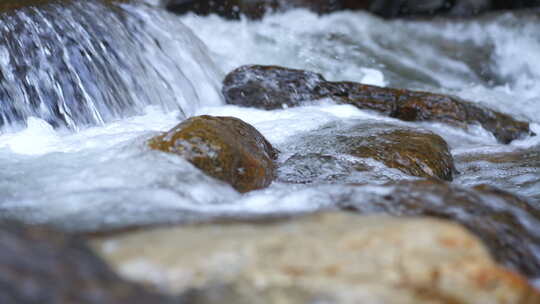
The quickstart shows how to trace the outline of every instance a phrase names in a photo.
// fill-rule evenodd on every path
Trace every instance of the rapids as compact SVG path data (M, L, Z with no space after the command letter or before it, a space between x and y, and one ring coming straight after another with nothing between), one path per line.
M531 122L533 131L540 133L540 16L526 12L496 14L470 20L386 21L364 13L341 12L320 17L304 9L265 17L262 21L227 21L216 16L202 17L191 15L178 17L145 5L118 5L114 9L86 0L67 6L52 5L38 9L25 9L0 19L0 149L0 215L33 223L47 223L72 231L92 231L148 224L198 221L219 216L246 217L299 213L334 207L331 194L340 192L342 185L273 183L269 188L241 195L224 183L211 179L182 159L150 150L144 144L146 139L173 126L186 117L203 114L235 116L255 126L282 153L278 161L283 162L296 151L288 151L297 136L336 120L369 119L403 125L419 126L436 132L447 140L455 157L516 151L540 149L540 136L515 141L510 145L499 145L491 135L480 127L467 131L435 123L410 124L328 101L297 108L267 111L224 105L219 91L224 74L243 64L274 64L320 72L329 80L349 80L384 86L426 90L460 96ZM458 170L468 173L457 176L454 183L469 186L486 183L520 195L540 207L540 170L539 166L502 165L478 160L473 171L468 164L458 162ZM383 182L413 178L374 161L376 172L349 176L346 181L373 184L360 189L366 193L385 193Z

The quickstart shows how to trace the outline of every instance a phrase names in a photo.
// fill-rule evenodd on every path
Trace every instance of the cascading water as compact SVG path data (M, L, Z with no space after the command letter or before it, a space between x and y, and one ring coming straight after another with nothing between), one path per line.
M220 73L206 56L205 46L184 26L165 13L136 10L127 5L106 4L99 1L70 1L25 8L1 14L0 22L0 126L7 127L23 123L30 117L40 118L54 126L64 126L74 129L84 126L100 124L139 113L148 105L157 105L169 110L180 109L185 116L192 113L202 104L220 104L219 88Z

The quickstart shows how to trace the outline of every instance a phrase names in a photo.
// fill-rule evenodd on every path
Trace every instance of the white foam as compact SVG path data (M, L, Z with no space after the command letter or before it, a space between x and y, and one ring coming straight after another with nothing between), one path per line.
M273 144L278 144L282 143L290 137L303 132L313 130L329 122L341 119L374 117L373 115L360 110L352 106L346 105L336 105L330 102L318 101L322 105L305 106L280 110L268 111L251 108L240 107L231 105L219 107L205 107L199 110L196 115L230 116L238 118L254 126Z
M21 131L0 136L0 148L8 148L12 152L17 154L38 156L56 152L75 152L98 148L102 149L108 147L131 140L143 134L154 131L164 131L170 128L180 121L180 113L176 111L166 113L157 106L148 106L145 110L145 114L124 119L101 126L84 129L77 133L74 133L63 130L54 130L52 126L43 120L35 118L30 118L27 127Z
M49 153L56 150L61 141L60 137L50 124L38 118L30 117L27 123L28 124L27 128L22 131L15 134L4 135L0 137L0 148L6 147L15 153L26 155L40 155Z

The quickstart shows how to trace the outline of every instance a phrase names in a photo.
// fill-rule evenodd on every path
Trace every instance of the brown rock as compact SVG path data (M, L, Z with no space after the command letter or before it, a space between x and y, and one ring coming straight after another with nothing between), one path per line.
M319 158L333 158L337 155L343 154L361 158L371 158L383 163L388 167L397 169L409 175L421 177L432 177L447 180L452 180L454 170L453 158L445 141L439 136L427 131L373 122L358 121L352 122L332 123L295 139L288 147L288 151L299 151L303 155L319 155ZM320 162L305 162L296 155L286 161L286 166L320 166ZM370 167L360 166L350 163L354 170L364 170ZM337 160L339 167L347 167L347 162ZM339 170L335 173L346 173Z
M353 105L358 108L376 111L388 116L394 116L397 111L399 96L396 91L374 86L351 82L324 82L318 88L319 98L328 96L339 102Z
M407 121L431 121L444 123L464 128L474 124L478 124L491 133L502 143L508 143L513 140L533 134L530 130L528 123L516 120L509 116L486 108L480 105L458 99L454 97L438 94L380 87L350 82L328 82L319 74L274 66L262 66L253 65L241 67L233 71L225 78L223 92L227 103L231 104L268 109L297 106L305 102L325 98L332 98L337 102L350 104L362 109L373 110L385 115Z
M0 303L7 304L43 304L47 303L64 304L117 304L122 303L145 304L180 304L182 301L148 292L142 286L124 281L117 276L98 256L93 253L81 239L42 227L23 226L19 224L2 222L0 228Z
M206 224L133 233L96 241L95 246L124 276L166 289L173 293L189 290L194 303L212 303L212 299L227 303L271 303L304 304L322 301L339 304L368 303L403 304L496 303L529 304L538 303L540 296L523 278L496 265L477 239L455 224L433 219L400 219L385 217L362 217L340 213L330 213L268 223ZM148 276L149 270L154 276Z
M540 146L536 146L528 149L518 149L514 151L510 152L488 153L477 153L470 155L463 155L459 157L460 161L467 162L480 161L484 161L496 164L509 164L510 166L519 167L540 168Z
M245 192L266 187L271 183L274 177L274 167L273 160L276 156L276 151L266 139L252 126L236 118L228 117L199 116L188 119L164 134L149 140L149 146L153 149L180 155L209 175L228 183L241 192Z
M395 168L410 175L421 177L433 177L451 181L453 172L455 171L452 156L446 143L441 137L433 133L415 131L404 129L395 129L370 135L362 144L357 146L351 151L351 155L364 158L370 157L382 162L387 166L391 168ZM368 128L363 131L368 133Z
M540 251L540 209L513 194L485 185L478 186L473 189L468 189L455 185L435 180L420 180L416 181L403 181L386 185L380 191L373 194L365 193L361 186L342 191L337 197L333 197L338 204L344 208L364 214L383 213L395 216L433 216L458 222L469 229L483 240L498 261L529 276L535 277L540 275L540 259L536 253Z
M322 85L320 92L325 92L339 102L353 105L361 109L373 110L405 121L429 121L440 122L467 129L467 125L479 124L486 130L492 133L499 142L507 144L513 140L533 134L530 130L528 123L516 120L508 115L488 109L480 105L465 101L449 96L425 92L410 91L402 89L385 88L348 82L327 82Z

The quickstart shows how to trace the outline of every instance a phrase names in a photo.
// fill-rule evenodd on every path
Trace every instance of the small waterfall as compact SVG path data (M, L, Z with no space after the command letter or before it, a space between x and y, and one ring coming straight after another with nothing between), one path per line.
M112 5L96 0L74 0L25 8L0 14L0 127L4 129L23 126L29 117L38 117L57 127L65 127L75 130L85 126L99 124L119 118L139 113L149 105L158 105L167 110L179 110L187 117L200 106L221 103L219 85L222 75L209 58L205 46L191 31L172 15L143 5L120 4Z

